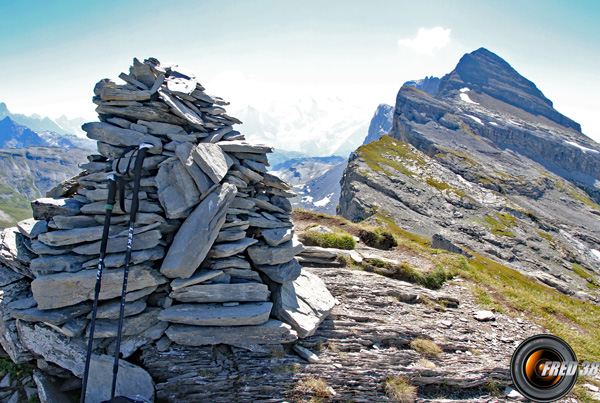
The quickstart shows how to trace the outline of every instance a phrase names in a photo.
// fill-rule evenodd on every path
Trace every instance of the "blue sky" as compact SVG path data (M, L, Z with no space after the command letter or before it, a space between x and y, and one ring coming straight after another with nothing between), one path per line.
M94 84L103 77L115 78L130 65L133 57L144 58L153 56L164 62L173 62L193 70L210 92L230 100L234 109L247 104L258 106L277 99L290 99L306 94L336 96L374 111L378 103L392 103L402 82L430 75L440 76L451 71L462 55L483 46L507 60L516 70L535 83L561 112L582 124L583 132L600 141L600 126L595 117L600 106L600 51L600 1L426 1L244 1L101 1L36 1L0 2L0 52L4 74L0 82L0 98L13 112L95 119L91 97Z

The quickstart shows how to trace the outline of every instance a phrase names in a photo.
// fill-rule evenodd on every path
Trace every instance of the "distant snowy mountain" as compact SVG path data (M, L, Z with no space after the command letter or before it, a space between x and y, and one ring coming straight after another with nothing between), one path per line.
M16 122L10 117L7 116L0 120L0 148L10 149L34 146L49 147L60 147L68 149L79 148L95 149L95 142L85 138L81 138L71 134L61 134L49 131L35 131L23 125Z
M340 179L347 164L347 159L337 156L321 157L299 158L292 159L276 166L271 173L276 175L282 179L293 185L293 190L298 195L290 200L293 206L313 211L331 214L335 214L340 194Z
M342 162L329 168L322 174L303 184L295 186L293 190L299 195L291 200L294 207L299 207L307 210L329 214L336 214L337 207L339 203L341 189L340 184L340 180L347 165L347 160L343 160Z
M279 177L294 186L303 184L326 173L330 169L334 166L347 159L336 156L330 157L321 157L299 158L295 158L287 161L274 167L271 173Z
M328 98L318 99L314 97L305 97L291 103L275 102L265 108L258 109L251 106L236 110L232 110L232 114L244 122L239 129L249 141L266 143L272 145L280 150L293 151L298 151L308 156L323 156L338 155L345 158L362 143L371 117L369 109L348 104L339 98Z
M85 134L81 129L81 125L87 121L83 118L78 118L70 119L63 115L55 120L35 114L29 116L21 114L12 113L4 102L0 102L0 120L9 117L15 122L26 127L35 132L53 132L59 134L70 134L77 135L84 138Z
M58 118L53 121L60 126L66 133L74 134L80 137L85 137L85 132L80 127L89 120L80 117L78 118L70 119L63 115Z

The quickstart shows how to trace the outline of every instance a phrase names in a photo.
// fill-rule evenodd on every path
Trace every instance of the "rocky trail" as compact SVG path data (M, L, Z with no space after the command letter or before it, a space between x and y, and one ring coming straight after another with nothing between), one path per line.
M304 360L294 350L269 348L250 351L240 348L221 346L195 348L175 346L161 353L151 348L145 350L140 359L157 382L157 401L230 401L299 402L317 398L327 401L376 402L393 401L385 391L384 382L389 377L407 377L418 389L418 401L505 401L504 390L509 381L509 359L515 347L527 337L544 332L543 328L524 318L517 318L496 312L485 318L469 291L467 282L457 277L436 292L412 284L357 270L313 267L304 269L322 278L338 302L332 313L312 336L303 340L298 344L308 350L310 357ZM409 346L414 339L433 340L443 351L436 355L419 353ZM311 386L310 378L323 380L326 387L322 390ZM164 376L165 360L169 360L169 379Z

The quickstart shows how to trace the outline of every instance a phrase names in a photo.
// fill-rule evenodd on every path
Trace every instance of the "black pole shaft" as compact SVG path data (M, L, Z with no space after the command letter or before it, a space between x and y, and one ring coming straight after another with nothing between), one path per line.
M148 149L141 145L136 158L134 168L134 184L130 214L129 228L127 241L127 245L123 278L123 283L117 334L113 370L113 376L111 390L111 399L115 397L121 341L125 301L126 297L127 286L129 266L131 257L135 220L139 205L138 193L139 193L141 175L142 171L142 165Z
M104 223L103 233L101 241L100 252L97 275L90 328L88 345L87 349L84 373L82 383L82 391L80 401L81 403L85 403L85 398L89 374L91 356L93 345L93 341L98 303L101 286L102 273L104 268L104 262L109 234L111 217L115 202L116 196L116 184L114 175L108 175L108 195Z

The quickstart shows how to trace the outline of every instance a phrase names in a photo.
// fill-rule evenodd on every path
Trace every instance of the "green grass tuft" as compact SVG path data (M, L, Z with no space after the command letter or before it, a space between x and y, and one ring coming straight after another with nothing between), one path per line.
M307 231L300 235L300 239L305 245L317 246L325 248L334 248L348 250L353 250L356 245L355 239L349 234L342 230L331 233L321 233L317 231Z
M410 403L415 401L417 396L417 387L413 386L407 378L403 377L387 377L384 382L384 388L388 396L394 401L400 403Z
M403 263L396 265L382 261L378 259L364 259L362 265L366 271L373 272L391 278L411 282L432 289L437 289L441 288L445 281L452 278L452 274L445 270L441 265L437 265L434 269L424 273L414 269L410 265Z

